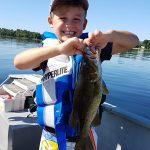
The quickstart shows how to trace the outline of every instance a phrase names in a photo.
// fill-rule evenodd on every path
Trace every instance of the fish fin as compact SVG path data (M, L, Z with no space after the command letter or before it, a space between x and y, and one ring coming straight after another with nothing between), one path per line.
M102 94L106 95L109 94L109 91L104 81L105 80L101 80L102 88Z
M109 94L109 90L107 88L103 83L102 86L102 93L105 95Z
M95 126L99 126L101 121L99 115L98 110L92 122L92 126L97 127Z

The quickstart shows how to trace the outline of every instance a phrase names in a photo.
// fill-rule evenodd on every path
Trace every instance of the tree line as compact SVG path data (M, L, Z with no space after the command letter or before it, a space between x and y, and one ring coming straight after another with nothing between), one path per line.
M150 49L150 40L145 40L141 42L140 42L137 47L140 48L146 49Z
M0 28L0 37L7 37L22 38L34 40L41 40L41 34L37 32L33 32L25 30L17 29L17 30L2 28Z
M33 32L25 30L17 29L17 30L2 28L0 28L0 37L8 37L21 38L25 38L31 40L29 39L34 40L42 40L41 35L41 34L37 32ZM137 48L141 48L150 49L150 40L143 40L145 41L140 41L140 42L137 47Z

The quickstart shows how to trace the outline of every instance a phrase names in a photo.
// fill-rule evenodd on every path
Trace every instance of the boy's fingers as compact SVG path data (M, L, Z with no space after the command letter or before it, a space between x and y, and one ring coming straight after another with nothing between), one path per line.
M96 49L96 50L100 55L101 53L101 49Z
M101 45L100 47L99 45L95 47L96 51L100 53L101 53Z
M75 41L75 46L76 52L74 53L78 54L76 53L80 54L84 53L85 43L84 45L84 40L82 39L77 39L76 43Z
M95 37L97 38L101 36L102 34L102 32L96 29L94 32Z
M85 47L84 40L83 39L79 39L79 46L78 44L80 51L82 51L83 52Z
M95 41L95 36L93 32L89 32L88 37L88 46L93 46Z

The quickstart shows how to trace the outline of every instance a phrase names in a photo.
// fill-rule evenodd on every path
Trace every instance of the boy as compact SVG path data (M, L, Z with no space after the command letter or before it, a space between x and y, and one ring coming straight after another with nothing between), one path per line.
M53 76L51 76L51 81L46 75L53 72L55 68L60 68L61 65L66 65L69 71L70 56L73 56L77 54L81 54L84 50L85 46L89 46L92 53L90 57L93 59L96 58L97 53L93 50L102 50L100 55L101 61L108 60L110 59L112 54L119 53L125 50L131 49L137 45L139 41L136 35L127 31L107 30L109 31L103 32L96 30L91 32L84 36L84 40L80 38L84 29L86 28L87 22L86 16L89 4L87 0L53 0L51 4L50 12L50 16L48 18L49 25L53 28L55 34L58 40L54 43L46 40L44 43L44 47L39 48L35 48L27 50L17 55L14 60L14 64L17 68L22 69L27 69L31 68L35 70L42 69L44 72L43 81L46 82L52 83ZM60 145L57 146L57 141L52 129L51 126L45 125L42 135L41 140L40 146L40 150L49 149L57 149L64 150ZM85 149L88 150L96 149L96 137L93 143L90 139L90 134L87 140L87 145ZM75 147L71 142L71 147L67 149L71 150ZM54 94L49 91L49 96ZM70 143L68 141L67 145L68 147ZM94 134L94 130L90 131ZM50 91L53 91L52 86Z

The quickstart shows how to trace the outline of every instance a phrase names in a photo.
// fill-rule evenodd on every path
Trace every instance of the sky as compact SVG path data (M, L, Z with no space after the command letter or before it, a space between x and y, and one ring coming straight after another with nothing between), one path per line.
M139 37L140 41L142 41L146 39L150 40L150 0L94 0L89 0L89 8L87 16L88 22L87 28L86 28L85 32L89 31L93 31L96 29L103 31L110 29L123 30L127 30L134 33ZM15 29L13 30L19 29L28 30L30 31L43 33L44 31L48 31L52 32L52 30L49 26L47 21L47 17L49 14L49 10L50 0L0 0L0 28Z

